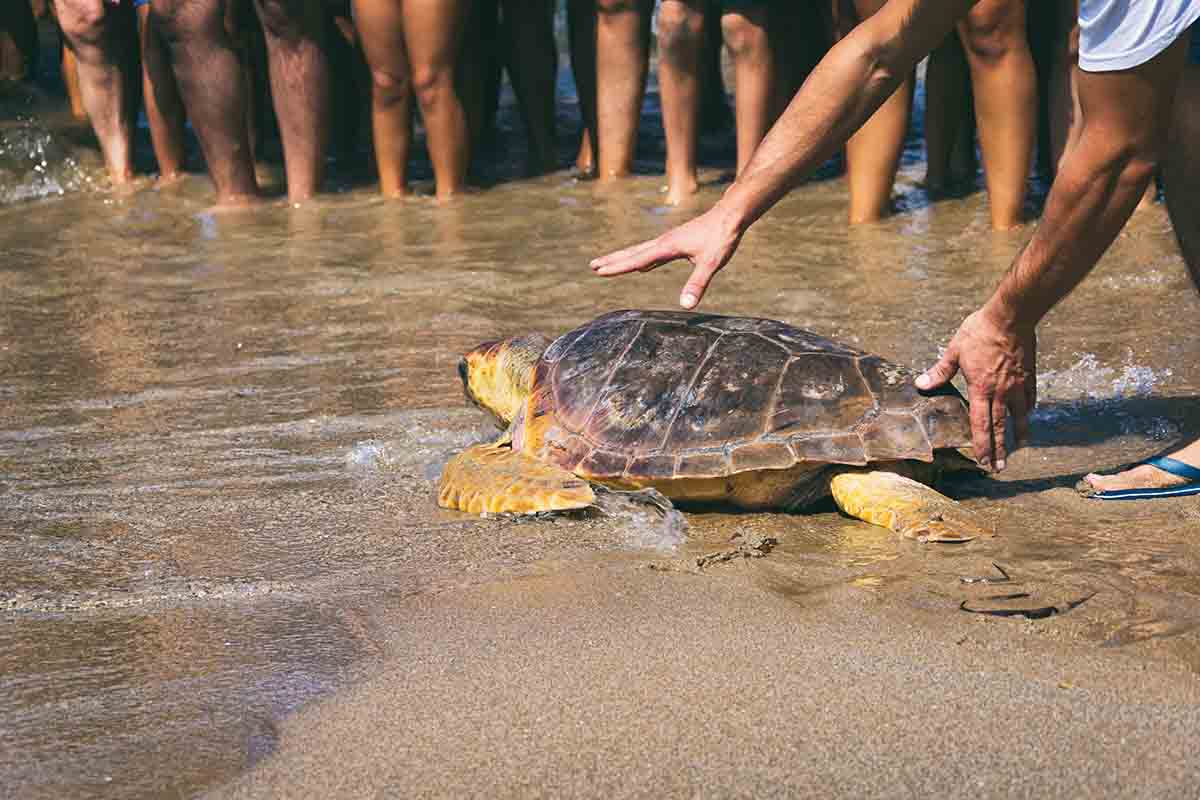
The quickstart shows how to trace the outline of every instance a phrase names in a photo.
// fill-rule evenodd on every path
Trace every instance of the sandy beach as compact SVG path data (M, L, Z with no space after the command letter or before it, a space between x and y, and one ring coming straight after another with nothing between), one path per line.
M883 599L872 587L832 586L796 597L764 588L754 562L733 562L698 574L647 569L645 564L587 565L394 605L381 615L388 655L373 677L283 723L277 754L213 797L523 796L634 797L691 796L1192 797L1199 760L1193 738L1200 720L1200 682L1192 668L1171 659L1097 648L1052 623L1002 620L959 613L952 599L901 590Z

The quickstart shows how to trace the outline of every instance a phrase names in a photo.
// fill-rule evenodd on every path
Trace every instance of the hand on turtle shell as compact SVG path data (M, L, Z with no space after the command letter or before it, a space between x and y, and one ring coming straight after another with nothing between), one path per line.
M686 259L694 265L691 274L680 296L679 304L687 310L698 305L714 275L730 260L742 237L742 231L729 221L729 216L717 205L704 214L653 239L595 259L589 265L597 275L608 277L636 271L647 272L677 259Z
M973 445L977 461L986 469L1004 470L1008 453L1005 435L1010 413L1014 427L1015 439L1018 444L1024 441L1028 432L1028 415L1036 403L1036 337L1033 330L1017 330L996 321L982 308L965 319L939 361L915 381L920 390L932 390L946 384L961 370L967 382Z

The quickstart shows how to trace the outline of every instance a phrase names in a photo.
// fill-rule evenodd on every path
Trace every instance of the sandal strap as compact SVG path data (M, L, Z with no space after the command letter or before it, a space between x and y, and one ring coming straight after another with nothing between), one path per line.
M1194 467L1179 460L1164 456L1149 459L1143 462L1159 469L1190 481L1200 481L1200 468Z

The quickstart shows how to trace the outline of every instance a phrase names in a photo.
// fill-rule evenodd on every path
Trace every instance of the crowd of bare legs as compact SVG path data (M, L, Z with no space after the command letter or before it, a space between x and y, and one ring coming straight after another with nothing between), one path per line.
M56 24L62 35L61 74L73 107L90 120L114 186L134 181L133 144L137 114L144 110L161 182L174 181L185 169L185 123L190 122L221 207L253 204L261 197L255 162L268 127L278 131L289 201L301 202L320 192L328 153L366 113L380 192L391 198L408 194L414 114L419 111L438 201L447 201L467 189L471 164L494 123L502 71L508 76L522 116L530 176L566 168L599 181L618 181L632 173L653 49L655 53L665 142L665 202L680 205L699 191L699 144L704 129L734 128L738 173L828 46L879 11L885 0L825 0L819 4L763 0L565 0L566 39L579 107L578 149L573 159L559 159L556 107L559 65L555 23L557 0L5 0L0 11L0 77L20 78L39 56L38 25ZM1026 0L981 0L927 62L924 130L927 148L927 186L935 195L975 185L977 141L993 228L1010 229L1025 220L1027 184L1036 152L1048 176L1072 141L1075 102L1070 76L1075 57L1075 0L1026 6ZM887 215L910 121L915 81L911 76L845 146L850 223L869 222ZM724 96L727 82L733 93L732 116Z

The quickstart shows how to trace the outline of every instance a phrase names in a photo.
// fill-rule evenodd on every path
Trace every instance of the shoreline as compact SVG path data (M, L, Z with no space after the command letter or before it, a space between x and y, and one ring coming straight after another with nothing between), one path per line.
M238 780L207 795L212 798L403 796L751 796L800 794L978 796L1189 796L1200 761L1187 733L1200 725L1200 675L1175 659L1057 639L1052 621L1017 622L965 615L919 591L885 603L873 589L846 584L792 599L758 585L752 574L770 556L699 575L610 563L499 582L397 604L381 614L387 654L367 678L305 708L282 723L278 750Z

